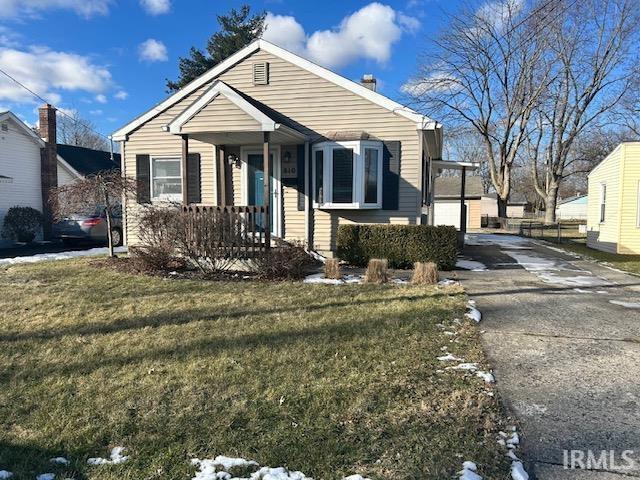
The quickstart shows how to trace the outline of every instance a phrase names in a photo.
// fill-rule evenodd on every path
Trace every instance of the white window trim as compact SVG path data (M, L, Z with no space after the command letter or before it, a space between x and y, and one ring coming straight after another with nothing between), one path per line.
M640 181L638 181L637 188L637 218L636 227L639 228L640 228Z
M180 168L180 173L181 187L182 189L182 177L183 173L182 168L182 162L181 155L165 155L161 156L150 156L150 182L151 202L181 202L183 197L182 191L180 194L164 194L156 195L154 188L154 178L153 163L157 160L159 161L178 160Z
M600 183L600 194L599 209L598 213L599 223L601 224L605 223L606 217L606 204L607 188L607 184L603 182L604 183ZM603 213L603 204L604 206L604 216Z
M313 191L313 207L317 209L382 209L383 161L384 149L382 141L359 140L355 141L331 141L318 143L312 147L312 162L311 166ZM334 149L351 149L353 153L353 201L348 203L335 203L331 201L333 197L333 153ZM365 203L364 199L365 193L365 178L364 173L365 149L373 149L378 150L377 190L377 203ZM323 151L323 198L331 200L319 203L315 197L316 173L316 151Z

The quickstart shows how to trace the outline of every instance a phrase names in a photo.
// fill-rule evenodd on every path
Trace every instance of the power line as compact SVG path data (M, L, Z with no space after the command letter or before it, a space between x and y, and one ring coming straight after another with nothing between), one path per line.
M8 78L24 89L38 99L43 102L48 104L51 103L34 91L22 83L14 77L1 68L0 69L0 73ZM83 127L104 138L109 141L111 141L110 137L99 132L87 124L83 123L79 120L59 109L56 109L60 114L68 118Z

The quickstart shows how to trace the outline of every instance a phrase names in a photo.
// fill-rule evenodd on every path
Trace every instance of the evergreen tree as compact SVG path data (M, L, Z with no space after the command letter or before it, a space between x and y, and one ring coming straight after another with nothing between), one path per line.
M193 46L190 51L190 57L180 57L179 62L180 77L175 81L167 80L167 88L169 93L175 92L216 65L261 36L264 30L265 13L250 16L250 5L244 5L238 10L232 9L228 15L218 15L217 19L221 30L212 35L208 41L206 49L206 53Z

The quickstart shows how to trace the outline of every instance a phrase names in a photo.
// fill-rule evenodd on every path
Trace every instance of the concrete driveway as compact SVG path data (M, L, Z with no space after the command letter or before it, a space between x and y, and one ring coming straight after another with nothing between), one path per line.
M465 249L466 266L477 271L459 270L458 276L483 315L482 325L484 344L495 371L498 391L505 405L517 419L523 438L523 452L531 478L555 480L615 480L640 476L640 278L621 273L522 238L508 235L471 234ZM564 456L574 459L574 465L593 469L587 470L564 469ZM595 457L587 463L589 449Z

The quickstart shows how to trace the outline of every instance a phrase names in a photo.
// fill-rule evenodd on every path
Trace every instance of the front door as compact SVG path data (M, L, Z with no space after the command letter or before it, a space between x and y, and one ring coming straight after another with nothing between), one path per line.
M247 205L264 205L264 171L263 154L258 152L248 151L245 156L246 167ZM275 152L270 152L270 190L271 194L270 203L270 210L271 232L274 236L280 236L280 214L281 210L279 190L280 190L279 173L279 162L273 160L278 158ZM264 219L259 219L258 226L264 225Z

